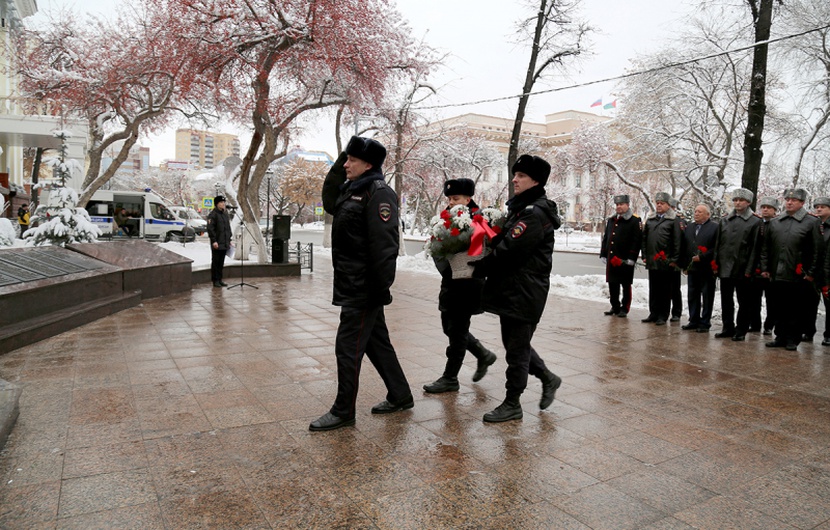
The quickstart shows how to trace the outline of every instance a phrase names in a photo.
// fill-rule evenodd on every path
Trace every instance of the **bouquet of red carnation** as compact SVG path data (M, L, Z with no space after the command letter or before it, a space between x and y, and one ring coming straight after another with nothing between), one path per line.
M425 249L428 255L439 258L448 258L454 254L469 251L474 233L484 230L496 233L500 231L497 223L503 216L502 212L493 208L487 208L471 212L467 206L458 205L443 211L431 220L430 238L425 245ZM481 248L481 242L477 242L477 255L482 253Z
M617 256L613 256L610 261L610 265L614 267L618 267L622 265L623 261Z
M654 255L653 260L654 262L663 261L667 261L667 256L665 252L661 250Z

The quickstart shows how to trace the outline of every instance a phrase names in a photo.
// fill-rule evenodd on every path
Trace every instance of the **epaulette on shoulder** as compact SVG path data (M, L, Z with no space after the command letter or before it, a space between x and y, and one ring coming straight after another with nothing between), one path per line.
M526 206L525 210L533 210L534 208L534 204L529 204L531 205Z

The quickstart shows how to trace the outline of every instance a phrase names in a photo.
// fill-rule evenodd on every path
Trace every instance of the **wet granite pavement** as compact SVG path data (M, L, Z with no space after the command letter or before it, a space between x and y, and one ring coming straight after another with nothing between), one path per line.
M0 357L0 377L21 386L20 417L0 458L0 528L137 528L388 528L747 529L830 528L830 348L804 343L797 352L765 348L761 334L749 334L746 343L681 331L679 322L661 327L639 323L645 312L635 310L629 319L604 317L604 304L552 297L534 340L535 347L564 382L550 410L538 411L541 384L532 377L523 399L524 420L484 425L481 416L502 401L505 365L495 316L475 316L472 331L500 357L482 382L471 383L474 361L469 357L460 375L460 393L426 395L420 387L441 375L445 345L437 309L438 278L400 271L387 312L390 332L417 402L411 411L373 417L368 410L386 395L381 381L368 361L363 366L356 427L321 433L308 432L308 423L326 411L334 398L336 376L333 343L339 310L330 305L330 262L320 258L316 272L298 278L248 279L260 289L224 290L199 285L191 292L152 301Z

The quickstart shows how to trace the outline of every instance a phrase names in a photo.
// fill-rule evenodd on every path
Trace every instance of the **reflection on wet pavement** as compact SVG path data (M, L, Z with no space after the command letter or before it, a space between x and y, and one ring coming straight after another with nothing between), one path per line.
M369 362L363 364L356 427L325 433L309 433L308 424L331 406L337 384L333 345L339 310L330 305L330 264L321 259L315 272L298 278L255 279L259 290L218 290L207 286L164 299L160 298L0 357L0 377L23 387L19 420L0 458L0 528L591 528L830 528L830 348L803 343L797 352L765 348L763 335L749 334L746 342L720 341L706 335L680 331L680 323L659 327L639 323L640 315L625 319L603 317L604 304L551 298L533 344L564 382L551 409L539 412L540 383L532 377L523 399L524 420L491 426L480 419L503 399L505 365L495 316L474 317L474 333L500 356L481 383L471 383L475 360L468 359L460 375L460 392L428 396L420 387L440 375L445 359L437 302L438 277L400 271L386 315L391 335L416 398L415 408L396 414L373 416L369 407L385 398L385 388Z

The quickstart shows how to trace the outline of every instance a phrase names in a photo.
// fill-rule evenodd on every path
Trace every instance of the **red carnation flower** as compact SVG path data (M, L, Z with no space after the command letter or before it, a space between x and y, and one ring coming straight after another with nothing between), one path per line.
M708 249L704 246L697 246L698 250L702 253L706 253Z
M461 217L463 214L463 210L459 210L457 213L457 217Z
M761 271L759 268L756 268L755 270L755 274L758 275L760 275Z
M441 219L445 219L445 220L450 218L450 214L448 210L447 211L446 209L441 211L440 216Z
M711 267L714 273L717 273L718 271L718 264L714 261L711 262Z
M457 236L460 234L460 230L457 228L452 228L451 232L450 230L450 235L453 237Z
M803 272L803 266L800 262L799 264L797 264L795 271L797 275L801 275Z
M623 262L619 257L615 256L611 258L610 262L612 266L616 267L621 266Z
M452 224L451 220L450 219L446 219L444 223L444 227L446 228L450 228Z

